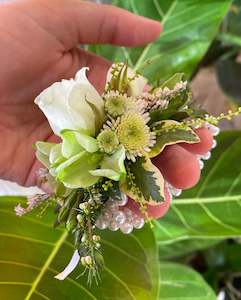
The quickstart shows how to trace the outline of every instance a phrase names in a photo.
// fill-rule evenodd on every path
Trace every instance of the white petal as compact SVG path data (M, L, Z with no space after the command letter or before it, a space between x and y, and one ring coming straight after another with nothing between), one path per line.
M45 90L35 99L35 103L39 106L49 121L51 127L56 135L60 134L61 130L65 129L76 130L81 129L90 130L90 133L95 133L96 121L103 121L104 115L104 104L102 99L98 93L88 80L85 73L88 68L83 68L77 72L75 79L68 80L64 80L55 83ZM96 120L97 116L100 120Z
M225 300L226 296L225 298L225 291L221 290L217 297L217 300Z
M84 85L79 84L81 83L77 83L72 89L68 99L68 112L70 116L73 123L74 125L75 123L77 128L79 124L80 126L79 128L86 130L91 134L95 134L95 116L94 112L91 107L86 101L86 99L88 96L88 88Z
M71 90L74 84L73 80L68 81L64 79L63 81L55 83L48 88L43 91L35 100L35 102L40 108L43 112L47 118L52 129L55 134L58 135L62 129L78 129L76 125L72 121L68 113L67 104L67 97Z
M77 266L79 262L80 258L80 256L77 250L75 250L73 255L69 263L63 271L54 277L55 278L59 280L64 280Z
M89 70L89 68L81 68L76 74L75 78L77 82L81 84L83 89L85 88L85 98L89 103L93 104L96 109L98 112L99 116L102 120L103 122L104 116L104 102L102 98L91 83L88 80L86 76L86 70Z
M29 196L37 194L45 194L45 192L37 187L36 186L30 187L24 187L14 182L3 180L0 179L0 196Z
M130 68L128 68L127 74L129 78L137 77L135 79L131 81L129 85L128 94L131 96L137 96L143 93L145 87L147 83L147 79L140 75L138 75L136 76L136 72ZM106 85L109 83L112 77L112 76L111 72L114 67L115 69L115 64L113 64L110 69L109 69L107 74Z
M131 81L129 86L128 93L131 96L137 96L143 93L144 91L144 89L147 84L147 79L140 75L138 75L135 79ZM128 77L132 78L132 77L136 76L136 74L132 69L128 68Z
M112 77L112 73L111 73L116 64L112 64L107 73L106 78L106 82L105 86L107 87L108 83L111 81Z

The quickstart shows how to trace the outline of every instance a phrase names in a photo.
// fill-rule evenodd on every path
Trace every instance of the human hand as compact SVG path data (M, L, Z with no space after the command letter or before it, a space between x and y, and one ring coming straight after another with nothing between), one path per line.
M77 0L23 0L0 5L0 25L3 29L0 33L0 45L1 49L0 64L0 96L0 142L2 146L0 161L0 177L18 182L25 185L31 185L36 183L36 170L39 166L36 160L32 146L37 140L56 140L44 116L33 103L33 99L44 89L56 81L73 77L77 70L84 66L90 66L89 79L99 91L103 88L106 72L112 63L102 58L78 48L78 44L105 43L126 46L138 46L152 41L159 36L161 30L160 23L135 16L125 11L111 6L94 4ZM174 145L167 148L155 161L168 181L174 186L181 188L189 188L198 181L200 173L198 162L192 153L199 145L190 146L188 151L183 148L187 146ZM199 146L205 148L205 153L210 147L211 136L207 130L203 129L204 141ZM168 196L166 203L153 211L155 216L160 216L165 212L169 205Z

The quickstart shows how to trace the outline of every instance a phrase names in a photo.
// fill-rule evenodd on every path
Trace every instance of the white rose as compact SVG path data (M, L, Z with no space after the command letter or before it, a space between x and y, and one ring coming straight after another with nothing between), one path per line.
M101 126L104 119L104 105L103 100L94 87L91 85L86 76L86 71L89 68L83 68L77 72L75 79L67 80L63 80L60 82L56 82L42 92L35 100L35 102L43 112L47 118L50 125L53 131L56 135L60 135L60 133L63 129L78 130L80 129L85 130L91 135L95 135L99 129L95 126Z

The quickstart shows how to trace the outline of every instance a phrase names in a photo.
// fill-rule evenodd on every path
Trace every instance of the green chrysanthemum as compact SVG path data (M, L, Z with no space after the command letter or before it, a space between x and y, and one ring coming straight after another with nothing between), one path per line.
M98 144L101 151L109 154L113 153L117 148L119 144L119 141L117 136L115 132L110 129L106 129L102 131L97 137Z
M106 100L105 104L105 108L108 114L112 116L113 117L117 117L121 115L125 112L127 108L126 101L125 97L122 95L118 95L116 96L110 97Z
M105 95L105 109L108 114L112 117L115 118L121 116L129 110L130 110L134 109L136 105L132 98L122 94L115 92L112 91Z
M117 135L121 145L123 145L127 152L126 154L128 159L135 161L135 156L144 156L145 152L149 152L151 147L155 144L155 133L151 132L150 129L146 124L148 120L147 116L136 113L131 112L124 115L120 120L117 129Z

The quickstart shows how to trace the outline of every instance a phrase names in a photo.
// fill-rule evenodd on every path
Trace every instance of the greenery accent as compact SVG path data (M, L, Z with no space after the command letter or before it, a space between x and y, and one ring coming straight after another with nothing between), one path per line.
M179 113L179 120L180 118L180 112L181 114L181 120L183 117L183 119L189 116L194 111L189 107L186 105L190 102L191 98L191 94L188 88L184 88L180 90L176 91L175 92L175 88L172 89L174 90L170 90L170 95L166 96L166 99L169 103L167 108L163 110L161 109L150 112L150 119L149 124L152 125L156 122L163 120L171 119L175 119L178 115Z
M182 124L171 120L167 121L164 121L160 122L155 126L157 134L156 139L156 143L148 154L149 157L154 157L161 153L167 145L170 145L179 143L183 142L193 144L191 143L195 143L199 142L199 138L195 133L190 127L184 128L186 127Z
M112 67L111 73L112 77L108 84L106 88L106 92L111 91L109 90L117 91L121 93L126 93L128 88L128 81L129 83L128 76L128 68L127 64L119 63Z
M133 199L141 203L146 202L153 202L155 203L164 201L164 180L158 168L157 168L152 164L150 159L146 157L142 157L137 159L135 163L128 163L126 168L127 170L127 177L125 181L122 186L122 190Z

